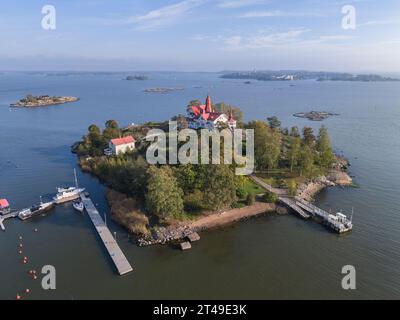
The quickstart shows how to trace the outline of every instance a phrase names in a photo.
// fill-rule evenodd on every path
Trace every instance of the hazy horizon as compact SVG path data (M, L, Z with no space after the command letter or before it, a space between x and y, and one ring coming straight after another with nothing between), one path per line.
M0 73L72 73L102 73L135 74L162 73L209 73L222 74L230 72L250 72L254 70L248 69L210 70L165 70L149 70L145 69L141 70L128 70L130 69L122 70L111 69L81 70L63 69L57 70L36 69L34 70L0 70ZM283 69L280 68L276 69L257 69L258 72L266 72L283 71L298 72L302 71L313 72L323 72L344 73L355 74L353 75L362 74L374 74L384 76L400 76L400 71L391 71L369 70L360 71L342 70L322 70L300 69Z

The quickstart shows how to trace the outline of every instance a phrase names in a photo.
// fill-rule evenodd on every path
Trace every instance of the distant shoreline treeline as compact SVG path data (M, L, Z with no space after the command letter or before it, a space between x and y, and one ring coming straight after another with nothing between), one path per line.
M360 74L356 75L348 73L332 72L297 71L291 70L284 70L282 71L247 71L227 72L222 74L221 78L230 79L240 79L266 81L281 81L304 80L331 81L347 81L370 82L400 81L400 79L382 76L374 74Z

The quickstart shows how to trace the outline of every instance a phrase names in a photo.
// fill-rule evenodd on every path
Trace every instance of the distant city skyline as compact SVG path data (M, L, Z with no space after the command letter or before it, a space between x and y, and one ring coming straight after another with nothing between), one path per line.
M286 0L116 0L91 0L83 1L40 0L20 3L10 1L0 5L1 46L0 57L0 70L7 71L55 70L62 71L123 71L128 70L179 71L265 70L292 69L359 72L400 72L400 2L396 0L379 1L375 0L333 0L329 1L313 0L290 1ZM56 12L56 30L45 30L42 26L42 8L47 5L55 6ZM342 21L347 14L342 12L344 6L355 8L355 29L343 28Z

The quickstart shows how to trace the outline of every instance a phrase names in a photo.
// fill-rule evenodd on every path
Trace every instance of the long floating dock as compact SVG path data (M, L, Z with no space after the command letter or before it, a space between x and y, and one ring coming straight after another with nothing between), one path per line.
M106 248L116 267L120 276L133 271L133 269L108 228L104 222L95 206L90 198L87 197L83 194L81 194L81 199L89 216Z

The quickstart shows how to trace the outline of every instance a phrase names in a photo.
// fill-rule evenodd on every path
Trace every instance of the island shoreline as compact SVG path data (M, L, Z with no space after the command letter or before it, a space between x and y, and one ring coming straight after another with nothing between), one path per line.
M47 95L41 96L32 96L28 95L27 97L22 99L15 103L10 104L11 109L12 108L33 108L50 106L55 105L59 105L63 104L76 102L80 100L80 98L71 96L57 96L51 97Z
M151 238L135 235L138 246L164 245L170 243L182 241L195 232L211 231L216 229L223 228L241 222L267 214L286 214L291 211L283 205L278 203L269 203L257 201L254 204L242 207L213 212L204 212L195 220L178 221L167 226L161 226L152 234ZM296 196L307 201L314 201L314 197L323 190L327 188L336 186L347 187L351 186L353 182L352 179L347 172L349 163L345 158L337 156L335 166L326 176L320 176L309 180L300 185ZM122 220L117 217L116 215L112 214L112 218L119 224L125 227L128 234L132 234ZM85 170L80 161L77 161L83 171L97 177L94 173L89 170ZM111 201L106 197L111 213L114 210ZM114 192L118 192L108 187L108 189ZM99 178L99 183L104 184ZM126 199L134 199L128 197Z

